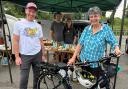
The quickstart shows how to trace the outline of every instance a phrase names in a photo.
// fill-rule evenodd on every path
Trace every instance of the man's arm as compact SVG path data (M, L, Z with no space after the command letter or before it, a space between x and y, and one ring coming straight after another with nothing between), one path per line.
M42 49L42 61L46 61L44 62L48 61L46 60L45 49L43 41L43 38L40 38L40 41Z
M54 34L54 33L51 29L50 34L52 39L55 40L56 40Z
M43 38L40 38L40 41L42 50L42 54L44 57L45 53L45 50L43 40Z
M54 20L51 25L50 31L50 35L52 40L56 41L55 35L54 32Z
M19 57L19 36L18 36L14 34L13 35L13 47L14 53L16 58Z
M16 65L18 65L22 64L22 61L19 55L19 38L21 38L17 35L13 34L13 48L15 56L16 60L15 58Z

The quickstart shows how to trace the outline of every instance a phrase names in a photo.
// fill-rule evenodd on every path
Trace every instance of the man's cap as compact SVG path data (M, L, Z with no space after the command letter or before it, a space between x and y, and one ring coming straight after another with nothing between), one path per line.
M37 9L37 7L35 3L31 2L27 4L26 7L27 8L33 8Z

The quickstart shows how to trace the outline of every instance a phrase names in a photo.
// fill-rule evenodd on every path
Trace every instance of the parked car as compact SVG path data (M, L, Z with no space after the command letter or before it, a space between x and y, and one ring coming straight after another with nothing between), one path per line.
M90 24L89 20L73 20L73 26L76 31L77 35L78 33L78 38L79 38L85 27Z

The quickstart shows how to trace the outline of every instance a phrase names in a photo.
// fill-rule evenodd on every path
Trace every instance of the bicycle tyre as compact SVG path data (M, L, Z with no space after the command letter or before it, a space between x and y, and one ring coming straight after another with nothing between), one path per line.
M68 82L67 84L66 80L64 80L62 76L60 74L56 73L49 72L45 72L45 73L40 75L38 79L37 85L37 89L69 89L68 86Z

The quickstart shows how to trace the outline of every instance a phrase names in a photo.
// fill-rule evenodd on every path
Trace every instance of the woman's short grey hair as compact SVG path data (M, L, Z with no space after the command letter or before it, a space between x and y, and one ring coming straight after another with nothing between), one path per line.
M102 12L100 8L96 6L95 6L91 8L89 8L88 13L88 15L97 14L103 15L102 14Z

